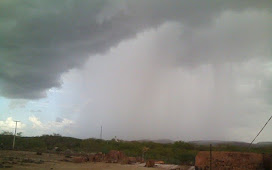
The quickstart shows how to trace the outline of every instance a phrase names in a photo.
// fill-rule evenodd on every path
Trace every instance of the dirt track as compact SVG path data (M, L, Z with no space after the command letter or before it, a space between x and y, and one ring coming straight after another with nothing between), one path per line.
M53 170L60 169L72 169L105 170L109 169L110 170L137 170L135 169L145 170L149 169L156 170L163 169L161 168L148 168L144 167L143 168L144 164L126 165L124 165L116 163L107 163L101 162L93 163L95 162L76 163L61 161L64 159L64 155L63 155L44 153L42 155L38 155L34 152L16 151L1 151L0 149L0 168L7 167L5 168L14 169L19 169L17 170L26 169L55 169Z

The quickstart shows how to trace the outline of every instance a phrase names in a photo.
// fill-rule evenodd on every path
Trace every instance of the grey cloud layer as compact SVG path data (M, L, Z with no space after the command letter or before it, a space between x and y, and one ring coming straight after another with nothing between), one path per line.
M268 116L271 109L271 102L265 98L272 72L269 68L272 59L256 57L252 57L246 61L233 63L228 62L212 64L202 64L195 67L176 67L170 59L176 57L178 49L174 44L179 44L180 38L174 38L180 35L180 25L175 23L165 23L157 29L152 29L142 34L138 34L136 38L122 43L105 55L91 58L82 70L67 74L69 82L80 84L80 88L74 88L73 92L76 97L69 96L65 91L71 89L64 86L63 98L77 98L79 104L76 112L78 129L80 129L76 135L82 137L99 136L99 126L103 125L104 137L110 139L115 136L125 139L153 138L151 139L166 138L181 140L216 139L225 140L238 140L249 141ZM259 139L270 140L269 133L271 127L270 125ZM70 112L71 108L63 112ZM159 44L163 40L163 45Z
M217 62L231 57L236 60L236 57L250 54L254 51L256 55L261 55L266 56L271 54L267 46L271 43L271 35L268 30L271 30L271 21L269 22L271 11L271 1L267 0L255 1L256 0L240 1L231 0L227 1L210 0L204 1L189 0L187 1L156 1L158 0L142 1L135 0L127 1L111 1L99 0L87 1L81 0L35 1L16 1L2 0L0 3L0 22L1 26L0 35L1 38L0 43L0 95L10 98L22 98L33 99L45 97L48 89L61 86L60 77L63 73L68 71L73 68L81 66L86 60L90 56L97 53L103 53L115 46L123 40L134 37L138 33L149 28L155 28L167 21L174 21L182 24L183 29L186 33L180 43L183 48L180 52L180 56L175 59L186 65L190 65L205 62ZM238 40L231 40L220 45L221 39L225 40L234 35L210 34L209 31L209 26L216 23L216 18L225 12L232 11L239 13L246 10L264 11L260 21L261 26L252 26L250 19L251 15L248 16L249 20L245 21L238 18L237 22L245 22L244 26L240 28L232 28L235 36ZM251 35L247 33L247 29L257 29L261 35ZM226 16L226 20L231 20L232 16L236 19L237 15ZM264 48L262 49L255 49L256 43ZM246 41L242 40L245 36L250 38ZM241 45L242 50L236 47ZM243 45L245 41L250 42ZM247 50L251 48L256 51ZM259 20L257 16L254 20Z

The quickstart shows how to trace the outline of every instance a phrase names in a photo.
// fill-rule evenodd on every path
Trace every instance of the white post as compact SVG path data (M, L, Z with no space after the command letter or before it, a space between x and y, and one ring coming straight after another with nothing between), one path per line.
M13 149L14 151L15 144L15 140L17 127L17 122L21 122L19 121L13 121L16 122L15 130L13 142Z
M101 125L100 137L101 141L102 139L102 127Z

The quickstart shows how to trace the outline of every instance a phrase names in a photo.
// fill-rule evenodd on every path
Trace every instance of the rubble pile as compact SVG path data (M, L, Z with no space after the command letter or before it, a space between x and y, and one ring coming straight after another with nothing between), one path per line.
M123 152L115 150L112 150L106 155L105 160L106 158L106 162L111 163L116 163L120 162L127 157L125 155Z
M148 160L146 163L145 167L154 167L155 165L155 161L153 160Z

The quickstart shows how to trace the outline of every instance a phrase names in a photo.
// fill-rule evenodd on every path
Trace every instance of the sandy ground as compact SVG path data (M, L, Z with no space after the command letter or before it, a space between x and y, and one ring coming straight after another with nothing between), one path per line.
M93 162L77 163L61 161L64 159L64 155L56 154L43 153L42 155L38 155L34 152L16 151L1 151L0 149L0 168L6 168L18 170L31 169L47 169L49 170L66 169L99 170L137 170L145 170L149 169L154 170L171 169L177 166L173 165L158 165L157 167L153 168L148 168L144 167L144 164L126 165L124 165L116 163L107 163L99 162L95 163ZM184 168L184 170L190 169L189 167L183 167L182 169Z

